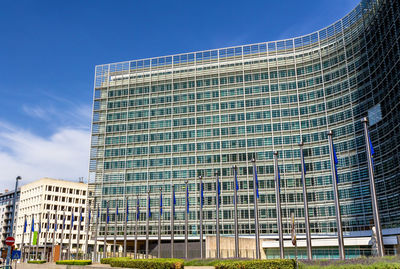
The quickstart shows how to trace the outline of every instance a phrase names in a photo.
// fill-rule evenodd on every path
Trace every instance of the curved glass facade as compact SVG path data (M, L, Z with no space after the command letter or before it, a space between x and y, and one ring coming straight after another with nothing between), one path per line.
M262 236L276 236L277 232L273 169L273 151L278 151L281 176L281 195L284 233L290 234L290 216L292 212L296 215L298 233L304 233L304 213L301 182L299 142L303 140L306 166L311 228L312 235L335 235L336 228L327 134L328 129L333 131L338 160L339 189L344 235L371 230L372 212L368 174L361 117L369 116L370 132L374 150L376 185L383 229L400 227L400 80L399 45L400 25L398 1L364 0L346 16L332 25L312 34L292 39L96 66L90 172L97 204L103 209L100 236L104 235L105 203L110 200L110 211L124 207L125 196L129 197L130 214L128 228L128 239L133 240L136 194L141 194L140 234L145 235L146 203L146 190L151 189L153 219L151 223L151 236L157 236L157 230L159 187L164 188L162 235L170 234L170 189L174 183L177 197L175 231L178 236L184 233L185 192L184 181L189 179L190 227L189 236L198 238L199 196L198 176L203 174L205 186L204 225L205 234L215 234L215 171L221 173L222 201L220 213L221 234L233 235L233 180L232 166L237 164L239 179L239 234L254 234L254 220L251 157L257 160L260 197L259 201L260 231ZM117 227L108 228L112 236L115 228L122 234L124 217L120 217Z

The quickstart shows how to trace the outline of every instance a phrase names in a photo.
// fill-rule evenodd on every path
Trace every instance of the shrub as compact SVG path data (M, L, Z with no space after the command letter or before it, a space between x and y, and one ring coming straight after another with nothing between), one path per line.
M110 264L110 261L113 259L117 259L115 258L102 258L100 261L101 264Z
M245 269L257 269L261 268L276 269L294 269L296 268L296 264L295 260L288 259L282 260L274 259L276 260L237 260L229 261L231 260L221 261L215 264L214 265L216 269L238 269L236 268Z
M342 269L385 269L400 268L400 257L396 256L387 256L383 257L363 257L351 259L341 260L315 260L307 261L305 260L300 263L300 269L317 269L321 268L326 269L337 269L335 268Z
M140 259L120 258L112 258L109 260L104 261L109 263L112 267L136 268L137 269L182 269L183 267L183 260L179 259Z
M302 269L321 269L319 268L326 269L398 269L400 268L400 264L398 263L391 263L379 262L381 263L367 264L350 264L336 265L320 266L314 265L308 266L303 264L299 267Z
M92 263L92 261L90 260L60 260L56 262L56 264L61 265L81 265L79 266L87 265L91 265Z
M186 261L184 262L184 266L213 266L222 261L224 260L210 259L202 259L204 260L198 259L193 259L195 260ZM229 261L234 261L232 260L231 260Z
M36 264L42 264L46 263L46 260L30 260L32 261L28 261L27 263Z

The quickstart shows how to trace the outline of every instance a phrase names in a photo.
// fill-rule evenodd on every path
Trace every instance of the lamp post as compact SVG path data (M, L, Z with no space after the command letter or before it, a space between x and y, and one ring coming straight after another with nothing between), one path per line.
M11 216L11 226L9 235L11 236L13 235L13 231L15 212L16 211L15 208L16 201L18 186L18 181L22 179L20 176L17 176L16 179L15 189L14 194L12 207ZM7 254L6 265L10 265L11 251L11 246L8 246Z

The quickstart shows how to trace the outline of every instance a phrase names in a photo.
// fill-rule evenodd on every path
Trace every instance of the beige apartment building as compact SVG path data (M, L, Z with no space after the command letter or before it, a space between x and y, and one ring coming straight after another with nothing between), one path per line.
M54 242L54 246L61 245L62 241L62 251L65 257L69 250L72 255L79 253L86 253L86 244L88 213L89 204L87 200L88 185L82 182L75 182L63 180L47 178L43 178L21 187L21 194L15 235L16 241L16 247L20 249L24 246L25 252L33 254L37 248L41 254L43 252L45 244L49 254ZM32 219L34 231L38 232L37 236L38 240L38 248L32 245L33 238L32 225ZM82 210L82 217L80 231L79 230L79 224L80 210ZM73 226L71 231L71 217L74 216ZM89 240L88 246L93 246L93 241ZM79 249L77 249L78 243L78 232L79 234ZM49 222L49 228L46 227ZM89 239L91 235L89 232Z

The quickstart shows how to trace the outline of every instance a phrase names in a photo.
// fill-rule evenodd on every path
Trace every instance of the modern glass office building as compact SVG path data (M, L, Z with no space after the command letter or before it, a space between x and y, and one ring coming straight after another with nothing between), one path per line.
M167 243L170 232L171 184L175 185L177 200L175 226L178 241L183 238L184 228L185 196L184 181L189 180L189 240L199 241L199 191L198 176L202 174L205 188L204 225L205 235L214 235L216 228L215 172L220 173L222 185L222 202L220 214L221 235L233 235L233 180L232 166L237 164L239 179L239 233L244 236L254 236L253 180L251 159L256 158L260 196L258 200L261 238L277 239L277 228L274 185L273 152L278 151L281 176L281 196L284 234L290 237L290 214L295 213L300 242L304 232L304 210L302 196L299 143L303 140L306 166L311 228L315 248L314 255L324 257L339 255L336 247L330 240L335 237L336 226L327 132L331 129L339 161L338 169L340 201L347 256L368 253L372 216L369 181L361 118L368 117L371 138L375 151L374 160L377 192L385 245L388 252L395 251L400 231L400 11L399 2L394 0L364 0L343 19L323 29L305 36L284 40L109 64L96 66L90 161L90 181L93 185L96 202L101 208L99 240L104 236L106 202L110 200L110 212L114 212L118 202L120 210L125 207L125 197L129 199L128 245L133 246L136 194L141 194L140 240L144 239L145 231L147 190L151 191L152 216L150 238L156 241L159 198L159 188L163 188L162 236ZM115 228L118 232L118 243L122 240L124 217L120 214L117 226L109 225L108 239L112 241ZM279 252L274 245L262 244L269 258Z

